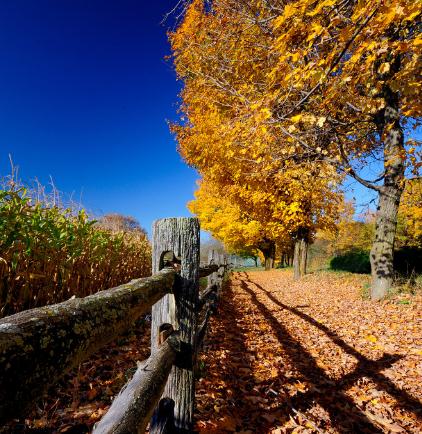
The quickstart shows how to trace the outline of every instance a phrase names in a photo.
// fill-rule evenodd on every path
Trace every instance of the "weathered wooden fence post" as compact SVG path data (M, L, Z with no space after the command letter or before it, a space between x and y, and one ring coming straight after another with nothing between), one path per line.
M212 249L208 251L208 264L211 265L218 265L218 255L216 251ZM208 286L215 285L217 282L217 272L214 272L209 275L207 279L208 285Z
M196 307L198 302L199 281L200 236L199 221L195 218L167 218L153 222L153 258L152 270L154 274L166 266L180 268L180 276L177 277L173 293L165 296L152 307L151 349L153 353L158 347L159 328L162 324L167 323L172 325L174 329L180 331L181 349L168 379L162 398L169 402L174 401L174 424L178 432L191 432L193 428L193 415L195 390L194 386L195 340L197 321ZM150 432L156 434L163 431L159 405L151 423Z
M218 298L222 297L221 296L222 287L225 271L225 254L221 254L217 255L217 263L219 267L216 278L218 287Z

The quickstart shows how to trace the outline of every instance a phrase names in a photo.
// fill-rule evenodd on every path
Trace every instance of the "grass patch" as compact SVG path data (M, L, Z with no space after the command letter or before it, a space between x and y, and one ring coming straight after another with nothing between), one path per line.
M204 290L208 285L208 278L206 277L201 277L199 280L199 288L200 290Z
M369 282L367 282L363 284L360 292L360 295L363 300L370 300L370 286L371 286Z

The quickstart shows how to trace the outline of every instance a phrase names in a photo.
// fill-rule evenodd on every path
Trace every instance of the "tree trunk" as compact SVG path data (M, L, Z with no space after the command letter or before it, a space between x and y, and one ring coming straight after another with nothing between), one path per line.
M394 191L392 189L387 193L380 193L377 218L376 220L375 239L373 243L370 256L372 280L371 291L371 299L376 301L385 297L392 284L393 278L393 264L394 242L396 227L398 210L401 192L399 188Z
M273 268L274 264L275 254L275 243L272 241L265 241L260 245L259 250L263 253L264 257L264 262L265 270L269 270Z
M295 242L294 247L293 265L294 271L294 279L296 280L300 278L301 277L300 272L300 248L301 240L297 239Z
M300 256L301 254L299 267L300 269L300 276L302 277L306 274L307 270L307 264L308 248L309 244L307 240L306 239L302 239L300 243Z
M404 162L402 157L405 153L403 132L400 122L400 117L398 103L398 94L394 92L386 85L383 90L386 106L378 115L377 123L381 137L384 143L384 185L380 189L375 232L375 239L373 243L370 256L372 281L371 288L371 299L376 301L385 297L392 284L393 278L393 262L394 244L397 222L397 217L400 199L404 186Z
M309 230L306 228L300 228L297 233L294 248L293 266L294 268L294 279L298 279L302 277L306 274L306 268L307 256L309 241Z
M274 258L273 258L270 256L266 256L265 259L265 270L267 270L267 271L273 268L274 262Z
M285 252L282 257L282 267L284 268L288 266L288 256Z

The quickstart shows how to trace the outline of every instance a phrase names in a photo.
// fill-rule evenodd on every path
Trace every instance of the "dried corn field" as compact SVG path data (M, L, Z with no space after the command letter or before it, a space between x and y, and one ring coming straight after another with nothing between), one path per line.
M8 315L27 309L63 301L73 296L80 297L123 283L132 279L150 275L151 251L149 241L143 231L113 231L102 228L82 210L76 211L34 199L25 187L13 187L0 189L0 317Z

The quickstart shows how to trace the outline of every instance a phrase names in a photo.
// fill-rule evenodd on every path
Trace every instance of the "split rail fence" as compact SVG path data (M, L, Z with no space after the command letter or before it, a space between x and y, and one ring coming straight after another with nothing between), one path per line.
M166 218L153 223L153 275L79 299L73 299L57 304L25 311L0 320L0 424L25 416L39 398L67 372L101 348L132 327L134 322L152 309L151 340L151 356L145 361L139 363L135 374L115 398L109 410L94 428L93 434L118 433L144 433L148 424L151 433L192 433L195 389L195 365L197 352L200 347L222 288L222 282L228 266L226 258L211 251L208 265L200 267L200 228L197 218ZM199 292L199 279L208 275L208 287Z

